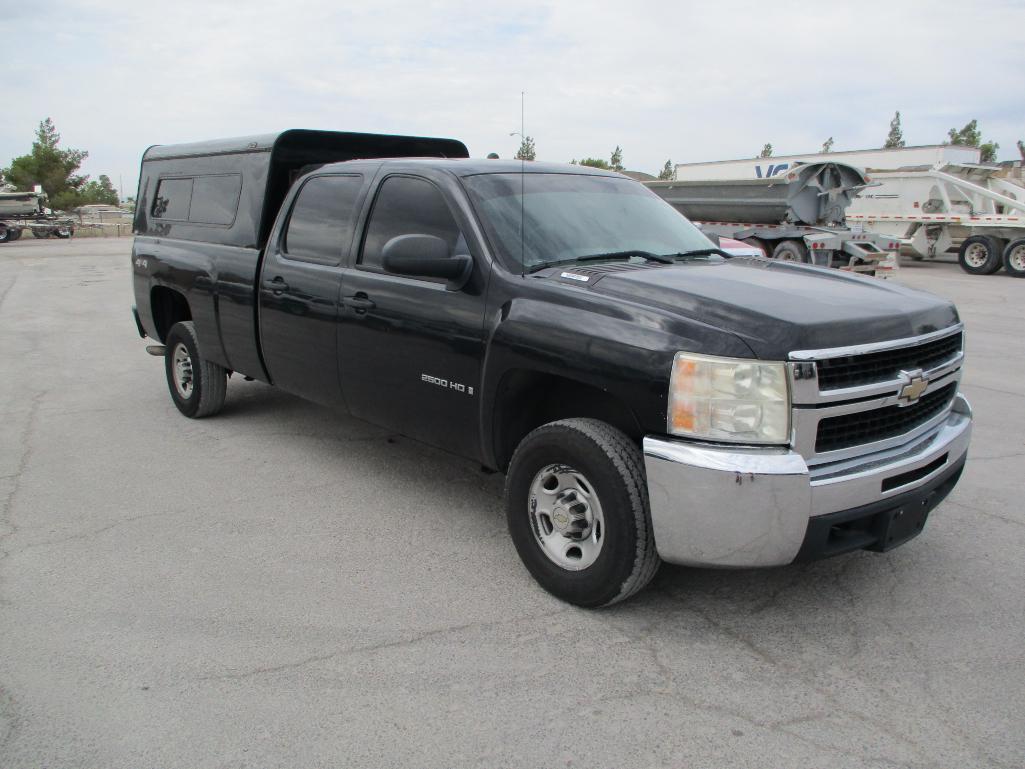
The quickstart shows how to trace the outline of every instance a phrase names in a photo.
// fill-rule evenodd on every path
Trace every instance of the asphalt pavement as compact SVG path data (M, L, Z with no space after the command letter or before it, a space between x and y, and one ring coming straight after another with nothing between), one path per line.
M968 364L963 389L976 411L975 437L962 481L917 539L889 554L859 553L813 564L768 570L719 571L664 567L650 588L626 603L601 612L570 608L538 589L519 562L504 527L501 476L484 474L476 465L253 382L231 379L226 408L217 418L195 421L180 416L168 397L161 360L146 355L131 318L130 239L25 240L0 246L0 761L2 769L83 768L400 767L910 767L1023 767L1025 755L1025 279L968 276L950 263L905 263L898 280L956 300L967 325Z

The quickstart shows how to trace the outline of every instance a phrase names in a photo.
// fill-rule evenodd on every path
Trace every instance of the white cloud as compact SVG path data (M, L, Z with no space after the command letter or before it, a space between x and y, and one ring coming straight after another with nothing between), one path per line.
M629 167L653 172L669 157L678 162L752 156L769 140L779 154L814 150L830 135L837 150L880 145L894 110L901 109L908 143L939 143L950 127L978 117L985 136L1001 142L1001 157L1016 157L1015 140L1025 137L1025 55L1017 45L998 44L992 33L1022 29L1025 7L1019 2L861 2L856 4L809 2L536 2L496 3L449 0L355 4L310 0L285 3L180 1L170 5L96 1L52 4L18 19L20 34L7 40L8 95L0 124L0 163L27 150L36 122L51 115L68 145L90 150L85 172L123 176L126 188L134 186L139 156L147 145L303 127L448 135L463 139L475 155L516 152L521 90L527 91L526 127L544 160L606 155L619 143Z

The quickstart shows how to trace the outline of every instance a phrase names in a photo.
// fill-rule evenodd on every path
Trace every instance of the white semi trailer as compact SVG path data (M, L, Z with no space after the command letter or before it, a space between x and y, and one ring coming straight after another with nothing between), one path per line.
M1011 276L1025 277L1025 187L999 176L1000 168L975 164L948 164L937 166L870 172L875 186L862 190L847 211L847 221L868 231L894 238L911 251L913 259L931 258L944 253L958 242L958 258L961 268L970 274L993 274L1003 266Z

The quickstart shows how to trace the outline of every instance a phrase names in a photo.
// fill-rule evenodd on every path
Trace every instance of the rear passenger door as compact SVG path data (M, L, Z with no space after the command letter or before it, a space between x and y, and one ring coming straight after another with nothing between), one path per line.
M337 354L338 301L342 261L347 257L353 237L353 224L365 193L365 179L359 174L317 175L306 179L292 200L287 220L269 240L259 283L259 324L262 354L272 383L294 394L328 405L344 405L338 377Z

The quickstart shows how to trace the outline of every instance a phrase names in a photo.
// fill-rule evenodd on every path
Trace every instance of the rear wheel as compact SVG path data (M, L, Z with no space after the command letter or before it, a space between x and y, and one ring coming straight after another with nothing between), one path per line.
M11 240L10 234L11 230L5 225L0 224L0 244L8 242Z
M202 359L193 321L178 322L170 329L165 340L165 371L171 397L180 412L189 418L201 418L213 415L220 411L225 401L227 373L223 367Z
M788 239L780 242L773 251L773 258L785 261L791 261L805 263L810 263L808 248L802 241L794 239Z
M63 225L56 227L53 231L53 235L61 239L70 239L74 233L73 227Z
M44 239L49 238L53 233L52 229L46 228L33 228L32 233L35 238Z
M18 240L22 236L23 230L17 227L13 227L8 229L8 240L11 242Z
M656 552L649 511L643 461L639 448L623 432L595 419L568 419L547 424L531 432L519 445L511 461L506 486L506 512L511 537L525 566L541 586L561 600L591 609L621 601L643 588L655 574L660 563Z
M1006 270L1012 276L1021 278L1025 276L1025 238L1020 238L1010 242L1005 249L1003 255L1003 263Z
M970 274L983 275L991 274L999 270L1002 264L1000 244L994 237L977 235L965 239L961 244L958 255L959 263L962 269Z

